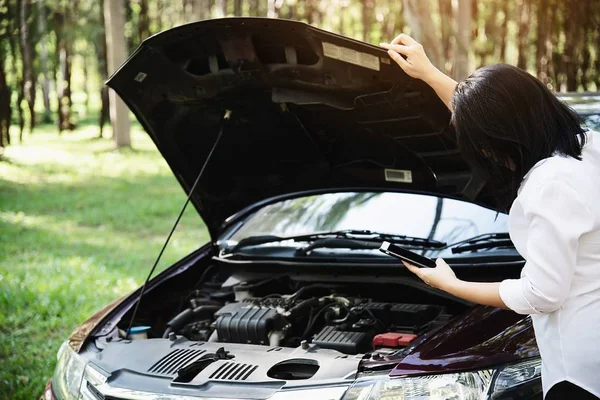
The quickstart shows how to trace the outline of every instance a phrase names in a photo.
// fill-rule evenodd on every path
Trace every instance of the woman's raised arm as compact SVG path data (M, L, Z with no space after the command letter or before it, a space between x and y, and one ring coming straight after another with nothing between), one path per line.
M451 109L450 102L457 84L458 83L446 75L434 66L427 57L422 45L406 34L400 34L390 43L380 43L381 47L386 48L391 58L410 76L417 79L421 79L434 89L441 100Z

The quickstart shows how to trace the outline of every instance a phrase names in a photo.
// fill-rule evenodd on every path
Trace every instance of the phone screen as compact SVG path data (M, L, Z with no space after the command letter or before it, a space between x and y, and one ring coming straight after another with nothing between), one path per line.
M405 249L397 245L392 244L388 242L383 242L379 250L387 254L406 261L419 267L434 268L436 265L435 261L429 258L420 255L411 251Z

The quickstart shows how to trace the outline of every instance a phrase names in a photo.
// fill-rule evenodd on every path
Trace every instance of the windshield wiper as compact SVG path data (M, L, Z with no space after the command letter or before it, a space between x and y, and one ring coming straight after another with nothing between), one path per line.
M298 250L299 254L306 253L317 247L341 247L354 246L349 248L378 248L382 241L414 247L441 248L445 247L446 243L430 239L400 235L376 232L368 230L341 230L293 236L264 235L247 237L239 241L231 250L231 253L245 247L255 246L263 244L279 242L291 240L295 242L314 242L302 249Z
M453 254L457 254L472 251L477 251L481 249L488 249L506 247L514 248L514 245L510 238L508 233L489 233L473 237L467 240L456 243L452 246L451 250Z

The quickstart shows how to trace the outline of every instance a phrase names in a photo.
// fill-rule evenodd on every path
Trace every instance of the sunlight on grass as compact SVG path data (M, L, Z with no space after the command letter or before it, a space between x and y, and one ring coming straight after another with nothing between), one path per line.
M8 147L0 168L0 342L0 399L29 399L37 397L52 373L57 349L75 327L106 303L137 288L146 276L185 198L183 191L148 137L136 125L132 133L133 150L117 151L109 139L97 139L97 128L85 127L73 133L64 133L59 139L54 127L45 126L26 137L25 144ZM209 240L206 229L194 209L189 207L159 266L161 270Z

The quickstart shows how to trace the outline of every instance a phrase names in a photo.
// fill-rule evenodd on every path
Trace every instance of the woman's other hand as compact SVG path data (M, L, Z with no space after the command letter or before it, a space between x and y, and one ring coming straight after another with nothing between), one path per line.
M458 280L454 272L450 267L443 259L440 258L436 260L436 268L420 268L406 262L402 261L406 268L416 275L428 285L435 288L446 291L450 291L451 289Z
M410 76L427 82L429 78L440 72L435 67L428 58L424 50L423 46L411 37L405 34L400 34L389 43L380 43L380 46L388 50L388 55Z
M499 292L500 282L471 282L463 281L457 278L454 272L450 267L442 258L436 259L436 268L420 268L408 263L402 261L406 268L423 280L427 285L444 291L454 296L461 298L470 302L507 309L507 307L501 298Z

